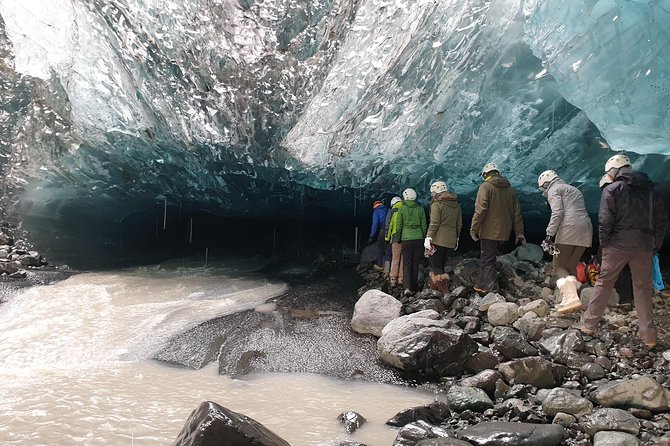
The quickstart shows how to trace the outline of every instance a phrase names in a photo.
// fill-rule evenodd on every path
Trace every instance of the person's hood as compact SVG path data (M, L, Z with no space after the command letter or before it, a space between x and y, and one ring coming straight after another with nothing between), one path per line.
M378 200L373 203L373 209L381 208L385 208L383 202Z
M396 203L392 206L392 209L398 209L403 206L403 202L402 200Z
M485 181L490 183L497 187L502 188L510 187L510 184L508 180L500 175L495 175L495 174L488 177L487 177Z
M432 198L432 202L442 202L449 206L455 207L458 206L457 195L450 192L446 191L437 194Z
M403 200L402 204L405 206L410 207L410 208L417 207L419 206L417 202L414 200Z
M615 180L616 181L622 181L628 184L630 187L638 189L650 189L654 187L653 181L643 172L630 171L628 172L624 172L619 174Z

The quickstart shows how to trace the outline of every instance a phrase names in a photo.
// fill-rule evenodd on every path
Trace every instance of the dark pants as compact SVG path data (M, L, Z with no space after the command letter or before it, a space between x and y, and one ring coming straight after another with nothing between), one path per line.
M496 260L500 246L505 242L500 241L481 239L480 242L480 261L477 280L475 287L479 290L487 292L497 292L499 288L497 279Z
M445 272L444 270L446 262L450 249L448 248L437 245L433 245L436 250L434 254L429 257L429 265L432 272L437 275L442 274Z
M383 231L380 231L377 240L377 265L384 267L384 260L391 261L391 248L390 243L385 240L384 236Z
M630 267L632 277L634 300L638 318L638 334L644 343L656 343L657 335L653 320L653 308L651 274L651 267L652 251L634 251L609 247L605 247L602 253L602 265L600 274L595 286L595 291L586 311L582 315L582 324L589 330L595 330L606 308L613 287L619 274L626 264Z
M418 291L418 277L419 267L424 251L423 240L401 241L401 247L403 266L403 277L405 289L408 289L413 292Z
M619 304L633 304L633 288L632 283L631 270L627 264L621 271L616 281L614 286L619 296Z

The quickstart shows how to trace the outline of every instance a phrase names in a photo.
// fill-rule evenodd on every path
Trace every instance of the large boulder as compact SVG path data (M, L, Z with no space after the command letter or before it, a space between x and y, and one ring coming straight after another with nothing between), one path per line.
M575 395L567 389L561 388L554 388L549 393L542 403L542 408L544 413L549 416L554 416L559 413L565 413L580 417L590 413L593 409L593 404L588 399Z
M393 446L415 446L418 442L428 440L426 439L449 438L451 437L449 431L441 427L432 425L424 421L419 421L408 424L400 429L393 443Z
M483 412L487 409L493 408L493 403L485 391L479 388L466 386L454 385L448 389L447 397L449 409L459 413L468 410L476 412Z
M517 247L512 253L517 260L522 261L526 261L538 264L542 261L544 254L542 248L538 245L527 243L527 244Z
M355 304L353 316L351 322L352 329L358 333L367 334L371 334L377 337L381 336L382 330L387 323L394 319L399 317L402 313L402 303L392 296L379 290L373 289L364 293Z
M434 376L449 376L461 373L465 361L472 355L478 351L478 344L461 330L456 328L452 328L452 322L442 319L438 313L432 310L425 310L415 313L400 317L388 323L384 328L377 344L378 351L382 360L387 363L406 372Z
M462 431L458 434L459 438L478 446L555 446L559 445L568 438L568 433L565 428L556 424L536 424L512 422L488 422L477 424Z
M595 411L587 417L583 425L583 430L591 436L594 436L597 432L604 431L618 431L625 432L636 435L640 432L640 423L636 417L629 412L621 409L611 408L602 408Z
M607 407L638 408L654 411L667 411L670 407L670 391L649 376L642 376L635 379L626 379L613 382L600 386L594 395L594 400L602 406Z
M172 446L227 446L231 445L242 446L289 446L288 442L284 440L258 422L242 414L237 413L210 401L206 401L193 411Z
M398 413L386 422L387 425L397 427L402 427L410 423L417 421L424 421L437 426L450 417L450 412L446 403L441 401L435 401L427 405L419 406L406 409Z
M557 376L559 370L555 370L551 362L539 357L529 357L507 362L500 364L498 369L508 383L521 384L529 384L539 388L554 388L560 381L561 376Z

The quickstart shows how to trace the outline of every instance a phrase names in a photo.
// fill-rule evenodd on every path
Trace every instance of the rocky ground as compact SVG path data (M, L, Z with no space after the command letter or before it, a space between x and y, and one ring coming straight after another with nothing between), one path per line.
M670 445L670 297L654 296L654 309L660 335L658 346L652 352L645 349L636 334L637 317L634 309L617 306L617 295L612 295L611 304L594 336L584 336L574 328L580 313L559 317L553 309L560 298L551 274L551 264L543 260L539 247L530 245L498 258L501 292L480 296L472 290L477 268L475 253L450 259L451 292L447 295L428 289L409 297L401 297L401 288L391 289L382 274L362 264L358 270L367 283L360 289L352 324L354 330L378 336L378 353L386 363L403 371L407 376L446 396L446 402L409 410L387 423L401 428L394 445L503 445L526 444L551 445ZM593 288L585 286L580 290L583 306L587 306ZM667 269L663 277L668 281Z

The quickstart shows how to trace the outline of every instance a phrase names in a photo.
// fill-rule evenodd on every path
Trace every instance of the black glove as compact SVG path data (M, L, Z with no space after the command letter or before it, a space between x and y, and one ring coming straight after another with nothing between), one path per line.
M368 240L368 244L373 244L375 241L373 237L370 237Z
M550 244L554 244L555 240L555 236L547 235L544 240L546 243Z

